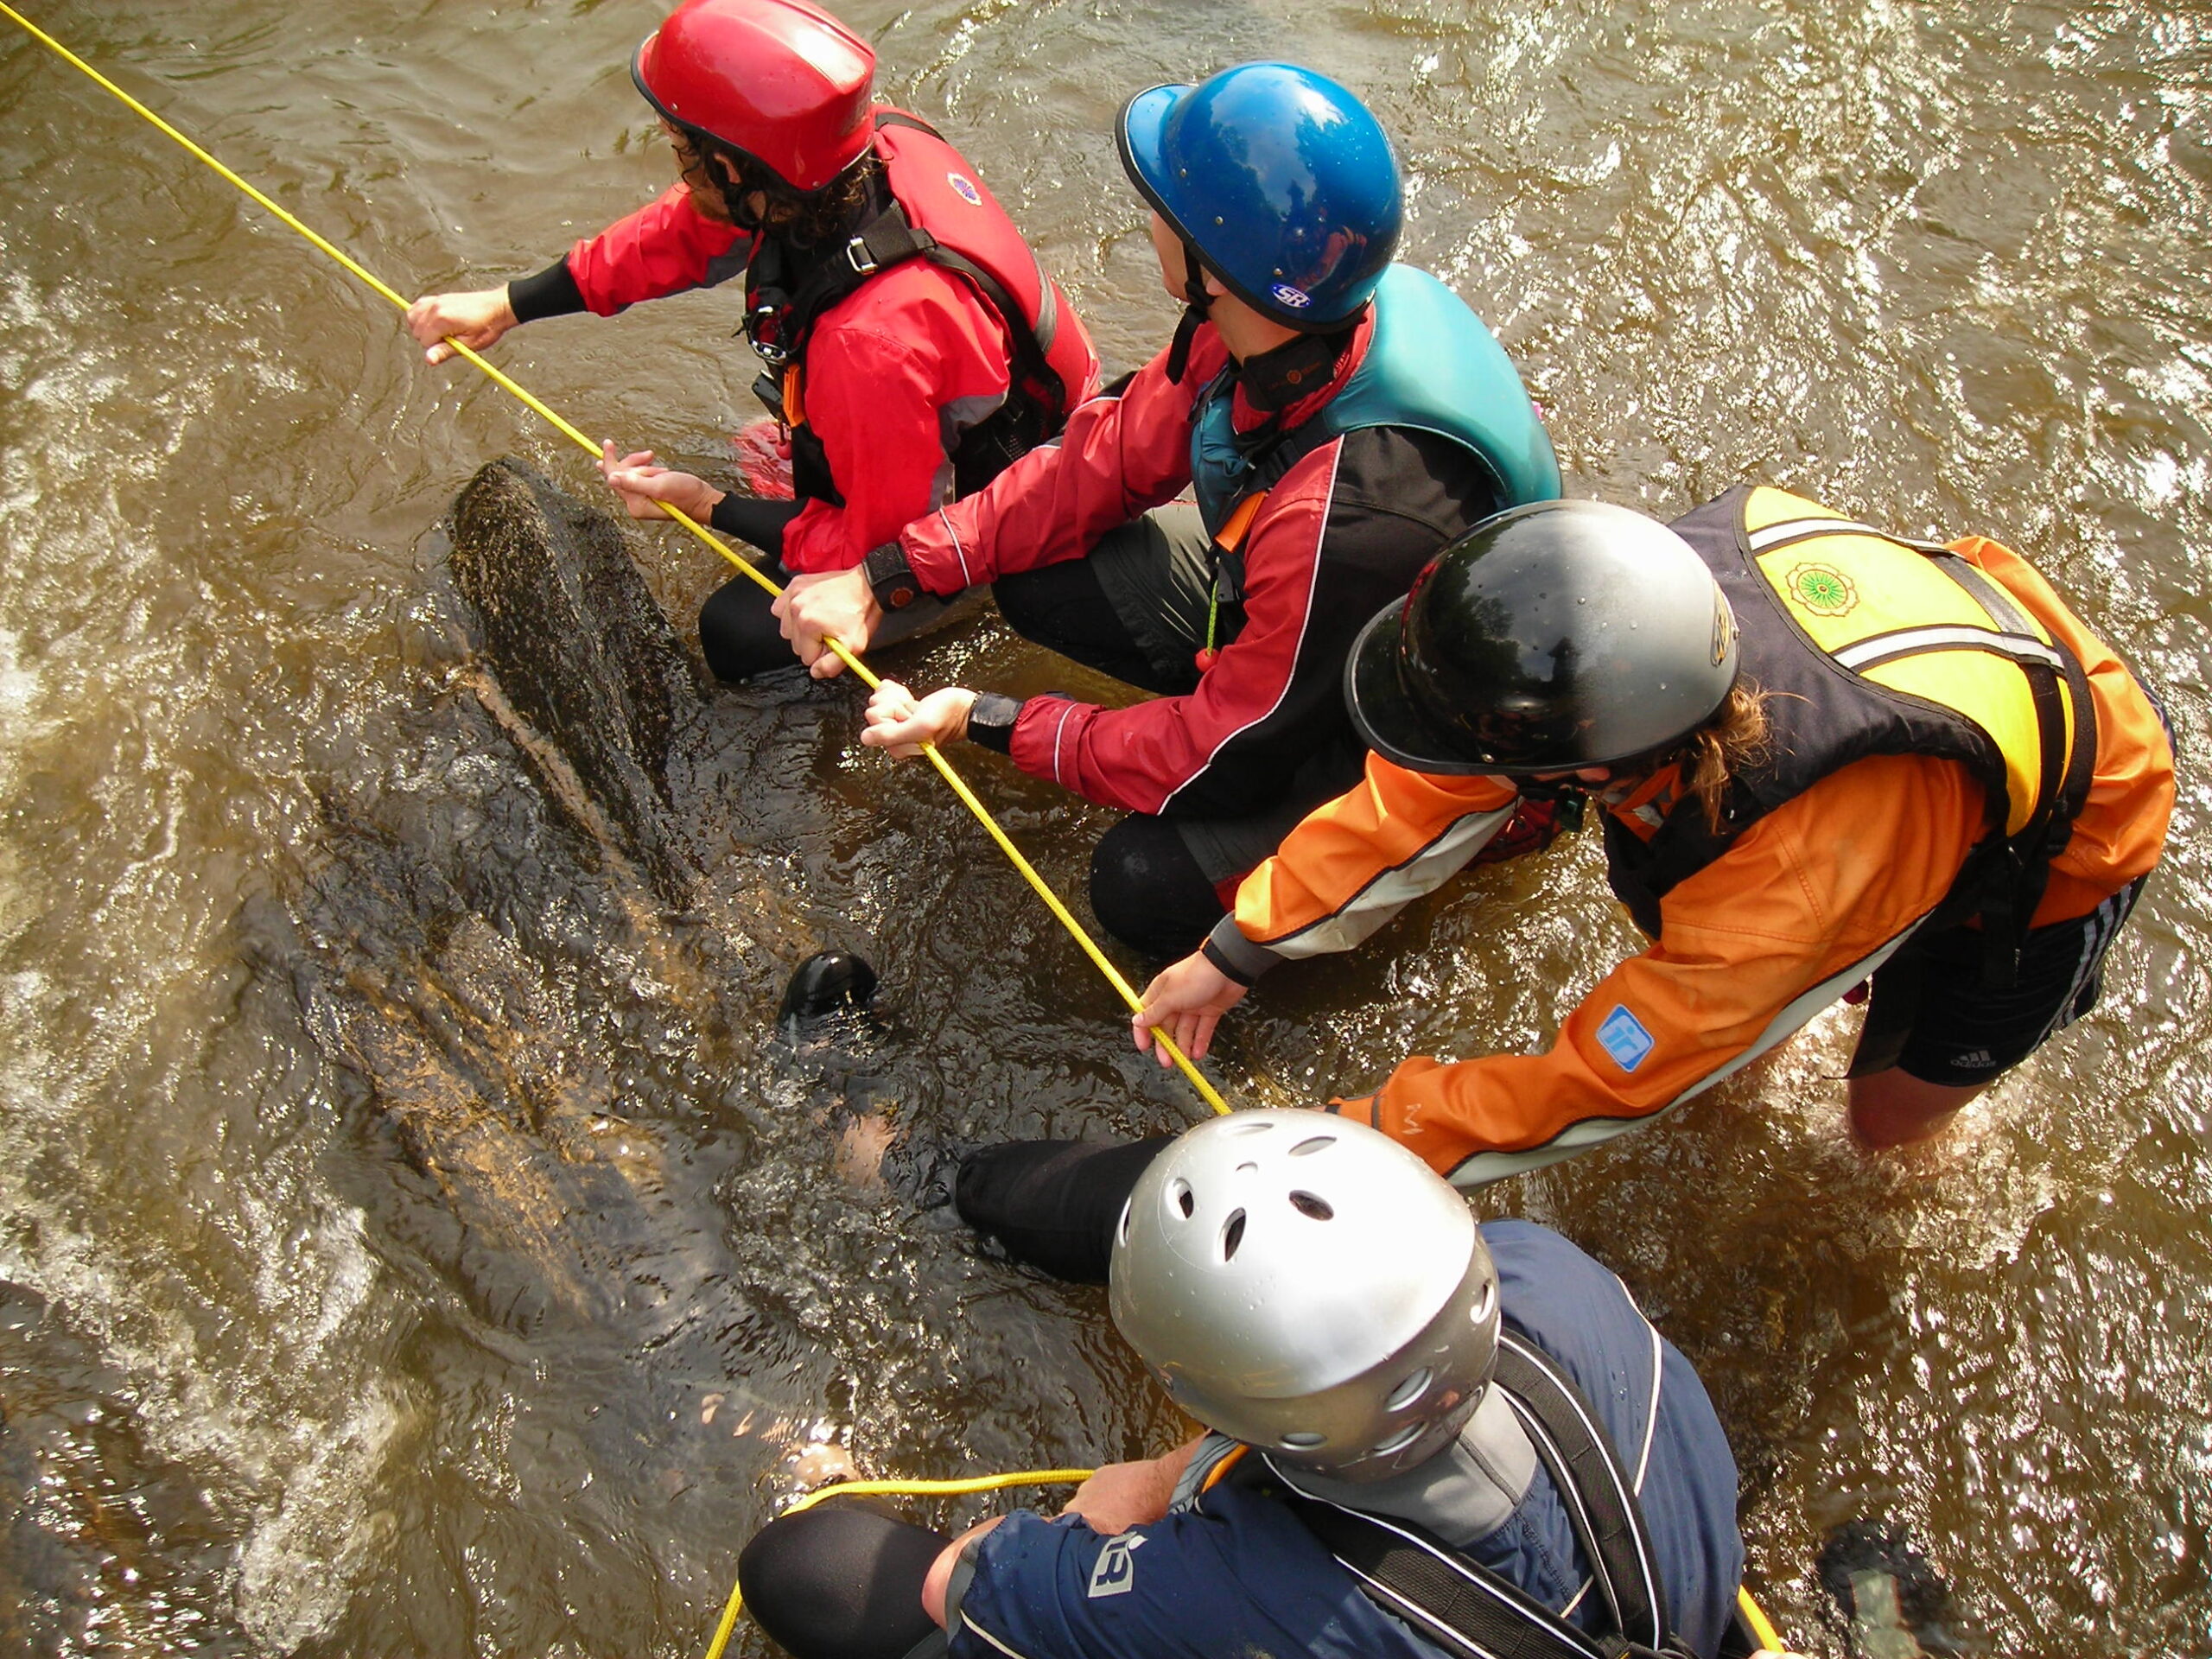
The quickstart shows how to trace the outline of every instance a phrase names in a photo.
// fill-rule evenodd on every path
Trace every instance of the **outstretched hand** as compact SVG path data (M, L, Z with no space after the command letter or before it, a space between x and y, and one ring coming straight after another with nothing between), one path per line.
M673 506L697 523L704 524L725 494L694 475L655 465L653 452L648 451L618 456L613 442L605 442L598 466L607 484L623 501L631 517L640 519L667 518L666 506Z
M910 758L918 753L924 742L939 746L964 736L968 716L977 694L961 687L944 688L917 701L904 685L893 681L883 681L873 695L866 710L866 724L860 740L864 745L885 749L895 758Z
M1156 976L1143 990L1141 1008L1132 1018L1133 1037L1139 1050L1152 1052L1163 1069L1173 1065L1168 1052L1153 1040L1154 1028L1160 1028L1191 1060L1205 1057L1221 1017L1243 998L1249 989L1229 978L1200 952L1193 952Z
M411 302L405 314L405 326L417 342L426 346L425 361L433 366L444 363L457 354L446 338L449 336L475 351L486 350L518 323L504 285L497 289L423 296Z

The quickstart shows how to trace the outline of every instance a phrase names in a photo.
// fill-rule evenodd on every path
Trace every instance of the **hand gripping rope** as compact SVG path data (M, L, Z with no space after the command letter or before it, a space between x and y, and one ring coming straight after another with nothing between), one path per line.
M410 303L397 290L2 0L0 12L404 313ZM920 750L1133 1012L1142 1007L1138 995L934 745L924 744ZM601 446L473 349L449 336L444 341L486 376L596 459ZM675 507L663 504L670 518L772 595L781 594L782 588L715 535ZM1207 1105L1218 1115L1230 1109L1218 1092L1161 1030L1152 1033ZM872 690L880 679L852 652L835 638L825 638L824 644Z
M397 291L2 0L0 12L404 313L409 303ZM933 744L922 746L922 753L1133 1011L1142 1007L1140 997ZM951 1480L853 1480L820 1488L798 1498L783 1512L791 1514L839 1495L954 1496L1029 1485L1078 1484L1094 1472L1084 1468L1021 1471ZM596 459L601 446L475 351L449 336L445 341L484 375ZM664 506L670 518L771 594L781 593L780 587L709 531L673 506ZM1161 1030L1153 1033L1201 1097L1218 1115L1230 1109L1217 1091ZM1738 1589L1738 1606L1764 1652L1783 1652L1782 1639L1747 1592ZM734 1584L704 1659L721 1659L743 1606L740 1590ZM824 644L871 690L880 684L878 677L838 639L829 638Z

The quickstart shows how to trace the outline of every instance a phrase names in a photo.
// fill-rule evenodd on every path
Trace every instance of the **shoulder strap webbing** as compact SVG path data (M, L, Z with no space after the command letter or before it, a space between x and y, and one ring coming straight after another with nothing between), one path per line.
M1447 1651L1466 1659L1611 1659L1616 1650L1597 1642L1497 1575L1470 1560L1414 1522L1357 1511L1291 1491L1284 1499L1325 1548L1358 1580L1365 1594Z
M1681 1653L1681 1644L1669 1634L1663 1588L1634 1487L1596 1414L1569 1376L1536 1346L1510 1330L1503 1331L1496 1377L1557 1489L1611 1621L1603 1637L1586 1633L1414 1522L1351 1510L1299 1491L1283 1471L1268 1462L1294 1511L1375 1599L1456 1653L1485 1659L1619 1659L1623 1656Z
M997 277L977 263L943 244L927 230L912 226L899 202L884 190L882 209L867 220L842 247L818 260L789 300L789 332L780 345L785 359L798 359L818 316L881 270L918 257L970 279L1013 336L1016 384L1027 395L1045 404L1054 423L1067 411L1068 391L1048 361L1058 331L1058 302L1052 283L1039 264L1039 310L1034 325ZM907 128L941 140L942 135L931 124L903 112L884 111L874 117L877 127Z
M1501 1329L1497 1378L1553 1479L1616 1629L1632 1644L1657 1651L1667 1645L1667 1618L1663 1590L1634 1487L1593 1408L1567 1374L1534 1344L1509 1329Z

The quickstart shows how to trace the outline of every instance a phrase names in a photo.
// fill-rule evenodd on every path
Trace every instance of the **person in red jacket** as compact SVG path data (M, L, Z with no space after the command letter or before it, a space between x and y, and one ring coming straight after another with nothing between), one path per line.
M1158 697L1130 708L1106 709L1055 694L1022 702L950 687L920 700L889 682L871 705L863 741L901 754L963 736L1008 754L1021 769L1126 812L1092 857L1090 897L1099 921L1123 940L1163 957L1188 949L1222 912L1229 888L1307 810L1357 777L1361 751L1343 712L1337 682L1358 620L1405 590L1423 563L1465 528L1501 507L1558 494L1558 467L1518 377L1482 322L1436 278L1390 261L1402 221L1399 166L1379 123L1349 90L1297 66L1261 63L1141 93L1124 108L1117 130L1123 167L1146 202L1164 283L1189 308L1172 344L1118 390L1076 410L1060 442L1026 455L987 490L917 520L850 574L797 579L778 607L796 650L823 676L838 671L824 636L865 646L918 595L948 595L988 581L1005 619L1023 635Z
M849 569L909 521L982 486L1017 456L1059 431L1068 412L1097 390L1097 359L1083 325L965 159L925 122L871 102L874 54L863 39L805 0L686 0L636 52L632 75L673 143L681 180L654 202L581 243L545 270L496 289L419 298L406 320L433 365L453 355L445 337L485 349L518 323L582 311L612 316L633 302L744 277L746 333L769 370L756 387L784 430L796 499L740 496L608 446L601 468L637 518L662 517L664 502L767 551L771 576ZM763 589L741 575L711 596L700 613L701 645L717 677L734 683L791 661ZM889 638L909 635L944 614L945 601L914 606Z
M1456 1181L1472 1185L1554 1161L1639 1125L1726 1077L1870 978L1872 994L1850 1077L1850 1120L1861 1143L1878 1148L1923 1138L2095 1001L2105 954L2159 855L2175 798L2172 741L2152 697L2023 558L1980 536L1941 545L1893 537L1777 488L1740 488L1664 526L1625 510L1584 501L1503 516L1474 532L1368 627L1344 683L1353 716L1374 752L1361 785L1314 813L1249 880L1205 945L1147 986L1135 1023L1140 1046L1160 1027L1195 1055L1257 976L1280 962L1352 947L1459 868L1527 791L1584 791L1604 812L1610 881L1651 943L1590 989L1546 1052L1401 1063L1376 1095L1336 1108L1376 1124Z

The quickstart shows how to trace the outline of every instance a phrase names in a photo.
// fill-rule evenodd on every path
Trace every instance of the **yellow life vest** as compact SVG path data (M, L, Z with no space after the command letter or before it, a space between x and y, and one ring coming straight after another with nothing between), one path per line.
M1721 828L1714 831L1694 806L1677 806L1648 841L1609 820L1608 849L1615 889L1648 931L1657 932L1659 898L1721 854L1751 823L1845 766L1874 754L1916 753L1964 764L1985 789L1988 829L1940 913L1955 921L1980 912L2000 951L2013 951L2042 892L2050 858L2063 847L2094 768L2094 714L2081 666L2050 632L1993 579L1947 547L1887 534L1775 487L1746 486L1691 512L1671 525L1708 563L1736 614L1744 677L1767 693L1768 753L1732 777Z

